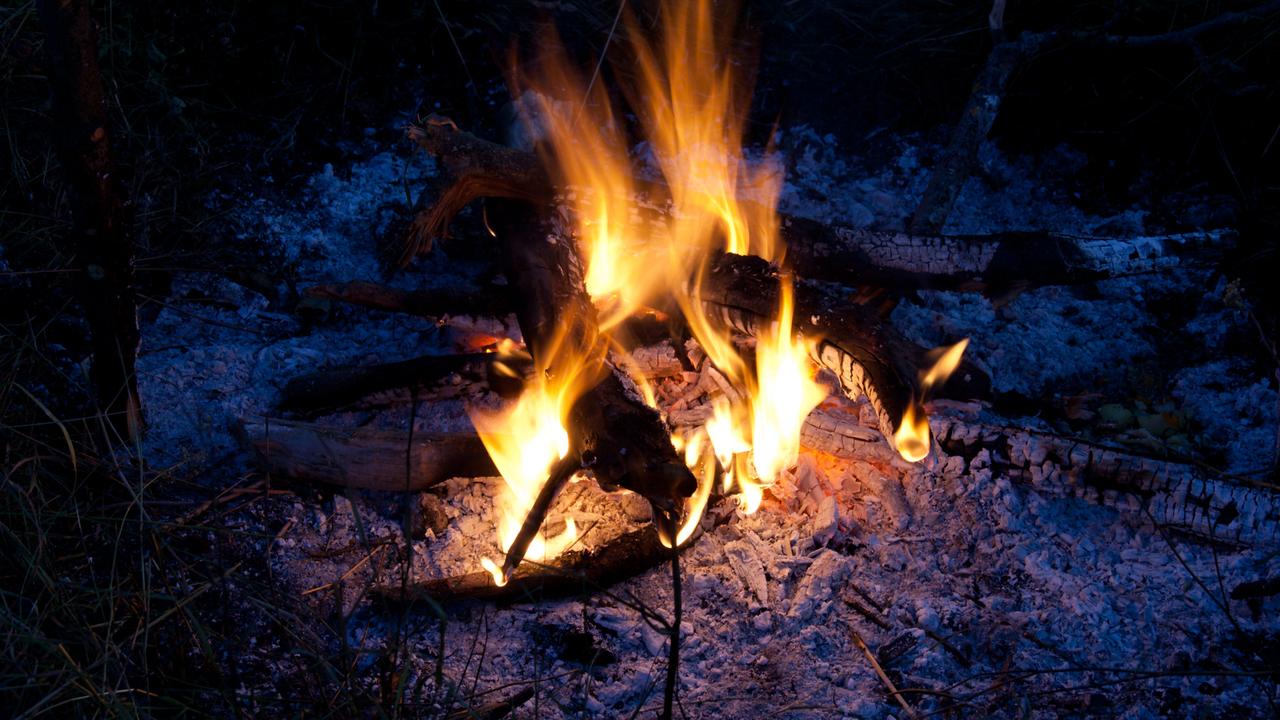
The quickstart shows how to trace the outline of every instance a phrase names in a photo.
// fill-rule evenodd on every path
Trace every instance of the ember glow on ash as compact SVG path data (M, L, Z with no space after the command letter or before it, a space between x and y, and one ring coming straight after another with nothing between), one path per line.
M554 34L543 41L537 62L511 72L516 93L534 103L525 119L540 140L539 155L568 192L585 271L585 286L599 313L600 347L621 345L611 334L625 318L674 301L697 342L734 392L713 399L714 415L705 428L672 439L699 481L696 493L687 500L675 538L661 537L666 545L683 543L694 533L718 474L725 492L738 492L741 509L749 513L759 508L765 488L797 460L803 420L826 395L810 359L814 338L801 337L794 328L794 295L775 210L782 173L768 162L749 163L741 148L751 85L735 73L729 29L733 19L715 15L713 2L670 2L663 3L658 38L632 18L625 23L627 74L637 79L622 89L652 148L664 181L666 197L648 197L651 203L669 202L671 213L666 223L640 223L627 134L603 84L589 84L560 50ZM597 348L570 348L557 345L553 359L538 358L538 369L513 408L499 415L475 415L476 426L507 484L500 506L499 544L507 551L553 466L570 452L565 422L570 406L606 368ZM753 348L745 349L705 303L701 288L708 264L720 252L757 255L783 267L774 322L757 331ZM922 408L912 407L893 440L904 458L916 462L929 454L928 424ZM570 525L561 536L531 546L528 557L548 560L572 541ZM937 382L958 363L963 344L945 354L925 376L929 383ZM485 566L502 582L498 565L486 560Z

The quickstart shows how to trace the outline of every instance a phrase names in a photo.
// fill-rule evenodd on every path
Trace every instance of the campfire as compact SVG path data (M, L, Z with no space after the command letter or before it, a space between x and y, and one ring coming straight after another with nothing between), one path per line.
M241 430L272 472L354 488L418 491L460 476L498 475L496 547L465 575L381 584L375 591L386 598L476 599L550 596L590 585L601 588L652 567L697 538L707 509L730 497L742 518L759 510L773 484L806 452L832 458L874 459L887 468L923 464L940 473L950 460L997 462L1043 489L1137 507L1193 531L1247 542L1277 522L1270 498L1248 496L1240 487L1224 493L1193 466L1153 460L988 419L992 382L980 363L965 357L967 338L932 350L910 341L887 321L881 294L922 289L1002 291L1144 273L1222 242L1216 232L1105 242L1045 233L979 237L861 230L790 216L776 208L783 177L768 148L753 154L743 141L751 77L734 60L732 22L713 18L713 3L665 3L656 34L622 13L616 96L599 73L573 65L550 30L533 60L513 63L509 79L530 151L482 140L435 115L409 126L407 137L438 161L436 174L402 240L397 265L403 269L446 237L464 209L496 248L505 282L478 293L398 290L368 282L313 286L307 296L426 316L471 336L472 352L305 375L289 382L280 408L294 417L246 419ZM307 419L345 407L405 406L432 397L469 397L471 430L409 435L407 442L397 435L312 424ZM565 486L585 480L646 502L651 530L627 531L595 549L580 549L580 530L572 516L547 523L549 511ZM519 326L494 331L492 318L510 314ZM483 399L495 393L508 399L499 406ZM931 418L930 401L946 412Z
M3 473L5 705L16 714L142 714L193 708L217 715L490 718L1274 717L1280 675L1280 413L1272 272L1279 216L1275 211L1280 0L1105 5L1006 4L676 0L508 3L130 4L40 0L4 12L8 177L0 193L0 334Z

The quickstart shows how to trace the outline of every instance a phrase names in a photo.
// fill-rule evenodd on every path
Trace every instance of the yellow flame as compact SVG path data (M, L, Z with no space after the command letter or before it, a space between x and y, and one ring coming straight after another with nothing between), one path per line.
M735 75L729 32L734 23L709 0L663 0L658 40L650 40L633 17L626 24L636 84L624 90L653 150L669 194L673 214L666 227L642 228L633 219L635 183L627 149L630 145L602 83L589 86L564 55L555 36L545 37L537 64L512 72L514 88L533 105L525 118L541 137L539 151L549 169L569 191L577 241L586 264L584 284L598 311L601 332L615 332L619 323L659 298L673 297L702 349L741 397L716 398L713 418L699 436L678 440L699 480L695 495L686 502L680 529L664 543L680 545L694 532L711 492L717 459L728 487L737 488L744 511L758 509L765 489L798 456L800 427L806 415L826 394L814 379L806 345L793 329L793 294L789 278L782 283L776 322L757 333L753 363L735 345L730 330L708 316L702 301L701 282L709 256L717 250L758 255L780 265L785 258L775 208L782 177L772 165L745 161L742 146L750 87ZM569 407L582 391L578 376L598 362L596 349L564 349L549 361L535 347L536 371L512 410L500 416L477 416L476 425L507 485L500 506L499 539L504 550L511 544L554 462L569 450L565 422ZM530 548L530 558L555 551L559 540ZM652 405L652 389L642 382L639 388ZM485 561L491 574L499 565Z
M710 442L705 428L696 428L687 435L672 435L673 445L678 452L683 452L686 465L695 472L698 478L698 485L694 494L686 501L681 525L677 532L674 544L677 547L684 544L697 528L709 499L714 482L715 474L714 457L709 454L711 450ZM673 548L672 540L659 525L659 539L664 547Z
M946 381L959 365L969 341L966 338L948 347L936 349L932 354L937 354L937 360L926 370L922 372L920 381L921 399L908 405L900 425L894 435L894 443L900 455L909 462L919 462L928 457L931 447L931 437L927 414L923 407L923 402L935 387Z
M510 548L549 475L552 465L570 453L570 438L565 426L570 409L584 390L597 383L604 369L601 343L573 336L575 323L567 319L539 355L538 365L513 406L502 412L489 412L475 409L469 410L471 420L504 481L504 487L497 497L499 546L504 553ZM578 530L570 518L561 533L549 539L536 535L524 556L537 562L554 558L576 539ZM501 345L500 349L514 353L514 345ZM488 560L484 568L495 564Z
M616 120L612 105L601 83L590 89L563 53L553 29L542 40L536 75L514 70L512 83L534 107L526 109L524 120L543 140L537 145L544 162L570 192L568 200L574 211L577 240L586 265L584 286L602 312L598 323L605 332L638 310L645 301L659 291L665 277L634 257L643 250L643 242L630 222L635 190L624 130Z

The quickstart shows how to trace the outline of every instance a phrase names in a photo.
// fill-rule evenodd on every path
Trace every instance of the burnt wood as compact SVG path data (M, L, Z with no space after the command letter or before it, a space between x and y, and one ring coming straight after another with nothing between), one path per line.
M622 534L592 550L569 550L549 564L526 562L517 567L504 586L496 586L488 572L482 571L456 576L413 582L405 586L398 582L375 586L372 591L374 596L384 602L398 604L420 601L449 605L467 601L535 602L596 592L642 573L669 559L672 551L662 545L653 525Z
M571 348L571 352L588 358L583 383L587 387L568 412L569 456L605 488L622 487L638 493L660 507L674 507L678 498L692 496L697 482L670 444L669 432L658 413L645 405L637 394L628 391L607 361L607 346L597 327L595 309L582 283L582 265L572 242L554 235L533 205L521 201L501 200L491 203L489 217L494 232L502 244L505 267L521 331L534 361L534 372L553 376L567 369L558 366L556 348ZM515 567L526 549L514 544L508 551L507 566ZM526 523L540 524L542 518L531 513ZM549 508L553 496L538 506Z
M407 391L431 392L450 382L486 383L491 388L507 379L495 376L493 364L498 358L492 353L469 353L453 355L428 355L397 362L370 366L341 368L310 373L290 380L283 390L280 410L306 417L338 409L390 393L398 400L406 398ZM507 367L521 375L528 370L528 363L514 358L501 358Z
M935 289L1000 293L1010 289L1085 282L1157 271L1176 265L1209 265L1220 259L1235 237L1232 231L1204 231L1123 239L1079 237L1045 232L1011 232L983 235L948 235L848 228L778 212L781 238L787 247L787 262L805 277L896 290ZM418 252L430 247L430 238L418 237L423 231L444 238L450 218L470 201L482 197L551 198L556 188L535 155L492 143L446 125L410 127L408 137L443 161L468 167L467 182L452 188L445 199L434 186L423 195L422 209L405 242L404 265ZM658 198L668 194L661 183L637 179L636 186Z
M507 294L499 289L477 290L454 288L438 288L403 290L367 281L351 282L315 285L303 290L303 296L327 299L370 308L430 318L438 318L449 315L500 316L512 311Z

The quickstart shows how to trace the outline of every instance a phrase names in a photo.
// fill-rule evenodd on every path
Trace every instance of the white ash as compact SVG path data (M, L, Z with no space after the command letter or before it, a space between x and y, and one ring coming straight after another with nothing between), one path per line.
M854 627L873 650L906 649L885 666L900 687L934 690L908 696L923 715L947 707L946 694L969 697L962 715L1051 718L1104 702L1103 715L1152 718L1176 691L1185 711L1204 716L1265 716L1274 681L1223 676L1257 662L1231 625L1262 637L1280 632L1280 600L1225 601L1232 617L1217 606L1223 588L1280 573L1274 548L1219 549L1155 531L1138 516L1074 498L1047 497L1003 477L990 454L968 464L938 457L925 468L886 458L855 462L806 453L768 492L760 512L742 517L727 500L709 509L702 537L680 558L684 578L681 701L692 717L744 718L775 712L798 718L902 716L850 634ZM235 446L225 426L234 417L271 412L284 381L297 374L351 362L385 362L448 347L449 340L423 319L341 308L315 327L274 311L268 301L212 274L181 275L157 318L144 326L139 375L150 428L144 450L154 462L189 457L197 468L212 466ZM537 680L539 716L546 718L623 716L660 705L667 636L631 606L640 603L669 618L672 598L668 567L658 567L603 594L531 605L463 607L447 616L442 697ZM971 334L973 355L993 366L1000 388L1081 390L1092 387L1094 377L1152 350L1148 312L1140 300L1169 279L1112 280L1091 297L1051 288L1024 294L1005 305L947 293L922 293L919 304L904 303L893 319L920 341L936 345ZM369 684L402 616L373 608L363 595L369 581L396 577L404 529L378 498L339 492L324 506L282 499L290 524L270 546L272 570L306 617L325 618L337 606L347 614L345 644L357 653ZM245 237L290 260L309 283L369 279L378 271L372 235L389 217L383 203L400 194L404 160L388 155L317 173L300 198L280 191L236 201ZM908 217L928 180L911 141L889 166L869 169L803 129L792 131L792 170L783 200L788 210L850 224L894 226ZM966 186L949 229L978 233L1017 227L1099 235L1143 229L1141 211L1097 219L1075 209L1021 159L996 163L984 148L987 170L1007 183L997 190L979 178ZM448 527L412 539L415 578L475 572L481 556L498 557L493 500L502 480L459 478L440 489ZM1200 363L1176 376L1177 391L1214 440L1243 448L1274 421L1275 387L1237 367ZM551 510L551 530L574 516L588 548L645 521L648 508L636 496L606 494L587 481L570 486ZM428 611L410 617L407 686L433 693L439 623ZM465 280L466 270L437 251L394 281L401 288ZM565 658L556 638L569 631L586 632L617 661L589 667ZM457 402L441 414L418 413L419 429L466 427ZM658 382L658 395L670 404L699 375L683 374ZM407 425L408 412L399 410L368 422ZM1121 684L1127 670L1170 673ZM192 292L223 301L217 306L183 300ZM1206 335L1217 323L1206 319L1190 329ZM249 466L241 458L220 479ZM1202 280L1175 280L1179 292ZM852 602L889 627L870 621Z

